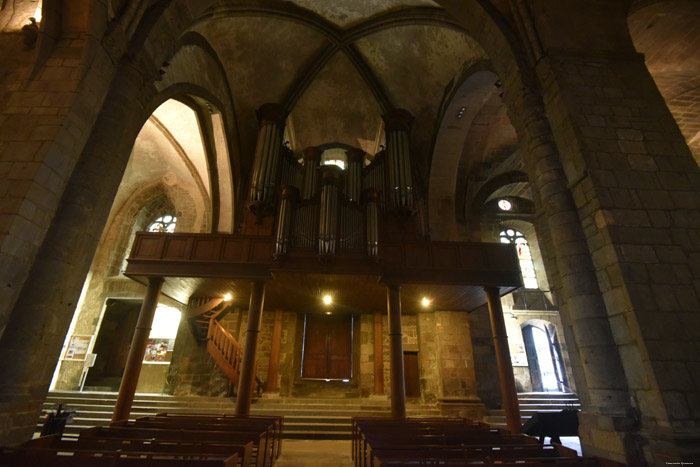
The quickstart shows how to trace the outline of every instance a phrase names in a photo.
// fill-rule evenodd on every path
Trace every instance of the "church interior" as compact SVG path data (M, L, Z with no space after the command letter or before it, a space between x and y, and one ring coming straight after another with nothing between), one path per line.
M421 413L493 423L515 434L534 412L526 397L565 398L577 411L581 453L639 467L700 460L700 3L694 0L346 0L6 0L0 3L0 368L0 446L19 446L32 438L48 397L112 394L111 422L131 424L140 395L196 401L227 401L239 418L292 404L308 411L325 401L346 412L377 406L399 423Z

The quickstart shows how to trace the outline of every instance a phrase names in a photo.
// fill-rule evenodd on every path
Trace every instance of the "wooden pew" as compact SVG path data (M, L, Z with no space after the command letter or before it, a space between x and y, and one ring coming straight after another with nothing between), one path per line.
M60 451L78 451L147 452L156 454L161 453L195 455L203 453L214 456L230 456L234 454L238 455L240 467L251 467L253 456L253 442L242 444L232 444L180 441L145 440L141 439L119 439L83 438L76 441L63 441L58 434L37 438L26 443L20 447L30 449L56 449Z
M258 427L262 428L266 426L271 427L275 446L274 453L275 458L279 458L282 448L284 418L281 416L259 416L241 417L223 414L219 415L195 414L178 414L160 413L153 417L142 417L137 420L160 420L165 419L177 423L206 423L240 425L246 427Z
M235 423L215 423L210 421L179 421L162 418L158 419L151 417L143 417L132 422L124 421L112 423L111 427L134 428L197 431L224 432L233 433L237 436L247 433L255 435L263 435L260 440L254 447L254 457L258 458L262 458L262 465L271 465L274 458L275 446L275 436L271 425L266 423L258 426L251 426L244 424L239 420Z
M59 449L21 448L6 448L0 449L0 466L5 467L143 467L235 467L239 462L238 454L234 454L223 457L219 455L209 455L205 453L176 454L145 452L85 451L70 451Z
M274 462L270 455L266 456L266 442L267 434L263 432L214 431L198 429L194 430L158 428L151 428L120 426L94 427L80 431L79 439L90 438L107 438L174 441L194 441L204 443L238 444L252 442L254 446L254 465L261 467L272 466Z

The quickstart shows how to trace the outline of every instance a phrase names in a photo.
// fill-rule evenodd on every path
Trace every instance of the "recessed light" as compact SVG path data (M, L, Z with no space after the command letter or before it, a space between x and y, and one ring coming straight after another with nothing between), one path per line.
M329 305L332 303L332 297L328 294L324 296L323 299L324 304Z
M427 297L423 297L421 302L423 307L427 307L429 306L431 302Z
M224 297L224 301L230 301L232 298L232 294L230 293L226 293Z

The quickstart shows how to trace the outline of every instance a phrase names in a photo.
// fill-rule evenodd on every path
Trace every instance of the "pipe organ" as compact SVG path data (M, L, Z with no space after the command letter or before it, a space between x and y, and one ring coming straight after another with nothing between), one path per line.
M365 253L371 260L379 257L380 226L383 213L415 214L414 188L412 180L409 145L409 133L412 117L405 110L392 110L384 117L386 132L386 148L381 151L365 166L365 152L353 147L346 150L346 169L322 161L323 151L316 147L305 148L298 156L282 143L285 114L278 105L267 104L258 111L260 128L250 188L251 209L257 216L270 214L264 208L277 206L274 255L278 260L288 254L290 249L301 249L313 252L323 259L346 252Z

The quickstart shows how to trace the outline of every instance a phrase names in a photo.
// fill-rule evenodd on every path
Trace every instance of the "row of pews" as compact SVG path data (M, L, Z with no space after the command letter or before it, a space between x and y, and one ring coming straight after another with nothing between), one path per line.
M240 417L221 415L175 415L165 413L129 421L117 422L108 427L94 427L81 431L77 441L62 440L59 434L41 437L14 448L1 448L0 453L0 467L32 467L36 466L75 467L158 467L162 466L175 467L272 467L281 453L283 417L263 416Z
M373 467L431 465L466 466L495 464L500 466L535 467L571 466L582 467L620 467L624 464L600 458L578 457L577 451L558 445L540 445L536 438L520 434L513 434L506 430L492 427L486 424L465 419L423 418L401 420L381 418L353 418L352 455L355 467Z

